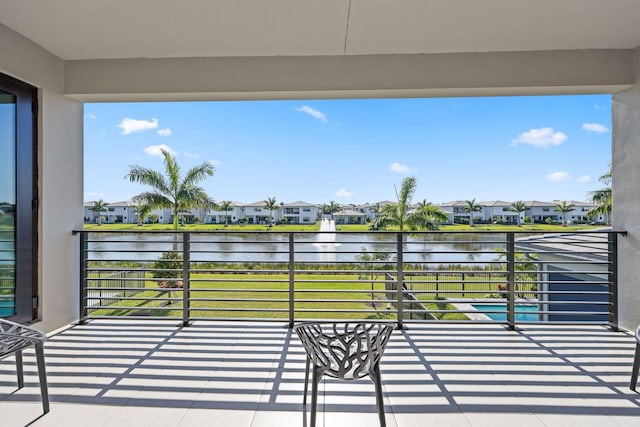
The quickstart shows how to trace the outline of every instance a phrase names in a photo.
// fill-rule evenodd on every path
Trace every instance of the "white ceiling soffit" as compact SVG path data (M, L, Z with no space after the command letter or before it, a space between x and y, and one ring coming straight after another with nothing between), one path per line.
M640 0L179 0L0 0L0 22L65 60L128 58L333 55L420 53L493 52L578 49L628 49L640 46Z

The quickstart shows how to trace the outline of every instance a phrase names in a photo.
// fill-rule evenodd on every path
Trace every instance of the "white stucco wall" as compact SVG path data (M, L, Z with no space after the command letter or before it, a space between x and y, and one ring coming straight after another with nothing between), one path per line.
M76 320L78 316L79 284L78 237L72 235L72 230L83 227L83 178L83 105L58 94L43 89L41 97L41 135L39 176L40 210L39 250L40 277L41 321L38 327L46 331L52 330Z
M640 83L635 88L613 95L613 121L612 125L613 139L612 168L613 210L612 220L614 230L623 230L628 232L628 236L619 238L619 297L620 311L619 324L626 329L633 329L640 324ZM636 57L636 69L640 82L640 51Z

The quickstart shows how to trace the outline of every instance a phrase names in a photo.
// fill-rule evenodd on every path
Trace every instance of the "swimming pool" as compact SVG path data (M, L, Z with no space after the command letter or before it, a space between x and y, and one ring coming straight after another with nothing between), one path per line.
M15 314L15 304L13 300L0 300L0 317L7 317Z
M493 320L500 321L507 321L506 304L473 304L472 306L477 310L484 313L487 316ZM537 313L538 309L538 305L534 304L516 304L515 309L515 321L538 321L539 317ZM493 312L495 313L488 313Z

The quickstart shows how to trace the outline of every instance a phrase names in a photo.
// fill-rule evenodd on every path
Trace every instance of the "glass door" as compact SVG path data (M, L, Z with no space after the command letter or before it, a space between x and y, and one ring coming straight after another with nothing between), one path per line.
M6 75L0 74L0 317L6 317L19 322L28 322L37 318L39 313L37 261L38 200L37 177L37 88Z
M15 216L16 210L16 96L0 90L0 317L7 317L16 315L16 220Z

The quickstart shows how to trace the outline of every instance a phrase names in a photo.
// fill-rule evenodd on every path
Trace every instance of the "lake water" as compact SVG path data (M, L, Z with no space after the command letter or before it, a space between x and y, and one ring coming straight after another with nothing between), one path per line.
M232 233L191 234L191 261L227 262L269 262L286 263L289 259L289 233L270 232L266 233ZM497 235L448 234L407 236L403 248L405 262L452 263L484 263L496 260L499 254L496 249L505 247L504 235ZM294 252L296 262L355 262L361 253L389 252L389 261L395 261L397 244L397 235L392 233L303 233L295 234ZM99 233L91 232L88 245L90 260L113 260L154 261L164 252L177 249L181 250L181 240L176 243L171 234L149 233Z

